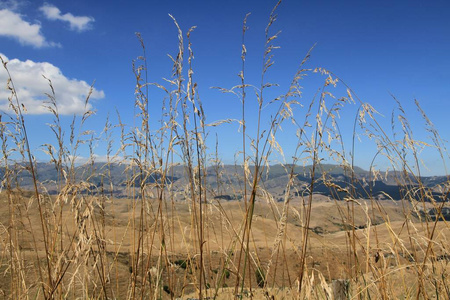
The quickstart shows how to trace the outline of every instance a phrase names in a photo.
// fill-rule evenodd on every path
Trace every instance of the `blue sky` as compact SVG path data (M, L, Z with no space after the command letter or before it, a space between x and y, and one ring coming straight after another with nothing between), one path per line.
M91 104L96 113L89 123L90 129L101 132L108 113L114 123L116 109L120 111L123 121L131 126L133 122L135 81L130 62L142 53L134 32L141 32L146 45L149 66L149 81L163 83L162 77L170 78L172 65L167 54L175 55L177 50L177 30L168 14L174 15L184 33L192 26L197 26L192 36L195 76L208 121L230 118L240 119L240 100L209 88L215 86L228 88L239 84L242 21L247 12L252 14L248 17L246 76L247 82L259 85L264 41L264 29L275 1L72 1L52 0L46 1L0 0L0 55L10 61L10 70L17 86L23 88L19 96L29 111L26 117L33 149L38 150L43 141L52 141L51 131L45 125L53 120L40 105L49 89L41 75L51 77L56 89L58 105L64 122L69 125L73 115L82 113L87 88L95 81ZM405 109L417 138L428 141L420 115L414 105L414 99L418 100L444 139L449 140L448 112L450 108L450 3L445 1L284 1L277 11L278 18L272 29L282 31L276 41L275 64L267 75L268 80L279 83L280 87L273 90L273 96L286 91L299 63L310 48L316 44L307 68L323 67L331 71L347 83L364 102L368 102L383 115L379 121L389 132L391 115L396 106L390 94L395 95ZM219 135L220 151L224 162L233 162L235 152L240 150L235 141L239 136L237 123L215 129ZM356 147L356 163L367 168L376 152L376 146L363 139ZM421 157L429 169L423 168L422 173L430 175L446 173L436 152L424 151ZM346 141L351 140L353 122L358 106L354 105L343 114L340 121L342 134ZM304 100L306 104L320 85L313 75L304 82ZM287 126L279 141L286 146L288 158L293 152L291 127ZM0 109L7 111L6 75L2 68L1 73ZM150 98L154 107L158 107L159 93L151 90ZM247 117L250 124L256 118L250 112ZM102 157L104 149L99 145L98 155ZM377 167L386 168L381 160Z

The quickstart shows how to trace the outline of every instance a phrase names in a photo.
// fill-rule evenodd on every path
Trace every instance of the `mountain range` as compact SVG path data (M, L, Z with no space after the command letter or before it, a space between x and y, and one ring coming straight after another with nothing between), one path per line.
M444 201L449 183L447 176L415 177L409 173L393 172L380 173L376 176L371 172L358 167L353 167L353 172L348 168L331 164L320 164L315 168L313 193L327 196L338 200L342 200L350 196L354 198L369 198L398 200L407 197L419 200L424 197L428 200ZM132 165L112 163L108 164L99 163L87 164L59 170L52 163L36 163L36 171L39 184L45 188L49 194L57 194L59 184L85 182L91 191L106 191L119 198L127 196L127 187L139 188L143 180L149 185L161 183L163 177L167 187L176 192L180 193L184 191L189 181L189 177L198 178L198 169L193 168L196 174L189 174L188 169L182 165L176 165L166 168L165 175L156 169L144 168L144 172ZM283 201L285 195L288 188L287 183L291 182L289 189L291 194L295 196L309 195L312 181L312 166L286 165L277 164L261 169L259 187L272 195L276 201ZM244 167L237 165L219 165L206 167L201 172L202 183L207 190L210 197L227 200L239 200L242 194L244 178ZM34 182L26 164L14 164L14 186L19 186L23 189L32 189ZM254 166L249 166L247 172L247 186L250 187L254 174ZM0 173L4 189L5 167L0 167Z

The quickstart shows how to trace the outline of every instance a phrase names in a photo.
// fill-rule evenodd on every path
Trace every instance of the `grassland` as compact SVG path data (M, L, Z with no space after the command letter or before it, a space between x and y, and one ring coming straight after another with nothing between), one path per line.
M266 100L267 90L274 86L264 79L272 67L277 35L272 33L272 26L276 20L276 6L270 15L266 31L261 82L254 86L245 81L245 48L246 18L243 23L242 68L237 86L219 90L238 97L242 113L236 138L240 142L236 150L236 174L224 172L217 148L208 147L212 128L234 121L208 122L200 100L192 66L194 56L190 39L193 27L185 35L177 23L179 48L173 58L173 76L163 84L147 83L147 60L144 41L138 36L144 53L132 64L136 80L134 126L123 124L118 114L116 125L107 120L100 138L106 143L107 161L98 173L95 169L95 137L85 126L95 113L89 110L77 117L69 128L63 128L58 111L57 93L50 80L47 107L54 118L49 128L57 143L43 145L56 176L52 181L42 181L27 136L27 120L6 61L1 60L8 75L11 114L1 114L0 133L2 148L2 184L0 216L0 295L6 299L162 299L189 298L326 299L339 298L332 288L333 280L339 279L346 286L345 297L356 299L450 299L449 248L450 228L442 213L448 206L450 181L448 177L434 185L426 184L420 173L420 153L424 146L433 148L444 164L448 159L445 143L417 102L426 128L431 135L431 141L423 143L414 139L413 130L399 101L398 118L392 121L393 135L378 122L375 108L358 98L355 92L327 69L307 67L310 53L303 58L286 93ZM393 171L390 176L371 165L368 179L359 175L361 170L354 165L356 138L360 134L374 141L379 155L387 158ZM339 114L349 106L358 107L354 122L353 141L346 145L339 129ZM300 105L305 74L316 74L323 78L322 85L307 105ZM296 125L290 140L297 145L292 153L285 153L277 137L285 123ZM266 179L274 156L292 157L292 163L277 165L276 189ZM382 178L389 178L390 186L396 187L398 199L374 190L372 183ZM151 115L150 88L155 88L164 94L160 116ZM77 157L82 148L91 153L81 175L77 170ZM331 160L338 166L346 184L336 184L335 175L323 162ZM114 185L114 169L117 163L124 167L125 181L119 186ZM225 192L237 197L232 201L219 200ZM119 147L113 149L114 132L118 132ZM250 114L257 116L255 124L249 124L246 117ZM326 196L318 194L316 190L325 188L331 192ZM265 115L266 106L275 108L270 116ZM180 166L184 171L175 177L175 166ZM22 186L24 176L29 179L27 189ZM117 188L121 190L122 198L115 197ZM297 166L308 166L299 174ZM350 155L343 149L352 149Z

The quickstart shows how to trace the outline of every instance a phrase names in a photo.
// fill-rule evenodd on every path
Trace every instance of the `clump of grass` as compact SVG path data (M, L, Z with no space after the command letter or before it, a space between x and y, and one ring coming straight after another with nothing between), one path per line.
M257 286L263 289L266 283L264 272L261 267L258 267L255 271L255 275Z

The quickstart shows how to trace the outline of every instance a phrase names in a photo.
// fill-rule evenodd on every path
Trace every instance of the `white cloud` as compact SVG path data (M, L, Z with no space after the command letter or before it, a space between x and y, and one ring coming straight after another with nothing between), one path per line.
M86 164L91 162L93 161L96 163L124 163L128 164L132 161L130 160L126 160L122 157L124 156L110 155L109 157L109 161L107 155L103 155L93 154L92 157L79 156L75 156L69 155L69 159L74 161L75 164L80 165Z
M45 37L41 33L41 24L31 24L23 19L21 15L10 10L6 9L0 9L0 36L5 36L13 38L18 40L22 44L26 45L30 45L39 48L49 46L58 46L60 45L55 43L46 41Z
M75 16L70 13L61 14L61 12L56 6L46 3L39 9L43 12L47 19L52 20L58 20L68 22L70 25L70 29L80 31L84 31L90 28L91 23L94 21L94 18L86 16Z
M56 94L56 100L59 113L63 115L80 114L84 113L85 109L85 101L90 89L90 85L82 80L68 78L63 74L59 68L47 62L35 62L30 60L22 61L18 59L10 59L7 65L10 72L20 101L25 107L28 114L45 114L50 113L45 106L45 102L49 100L45 94L50 92L48 81L44 79L42 75L51 80ZM2 67L0 70L0 111L10 111L8 100L11 92L5 88L7 79L6 71ZM94 88L90 98L92 100L104 98L104 92ZM0 56L7 62L8 58L0 52ZM92 105L88 103L88 109L92 109Z

